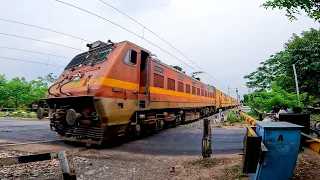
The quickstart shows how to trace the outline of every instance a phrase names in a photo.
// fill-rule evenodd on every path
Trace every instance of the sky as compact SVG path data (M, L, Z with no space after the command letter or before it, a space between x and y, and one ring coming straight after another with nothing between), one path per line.
M282 50L284 45L294 33L298 34L311 28L319 29L319 24L304 15L299 16L297 21L290 21L285 15L284 11L265 9L260 6L265 0L232 0L228 1L210 0L103 0L136 20L168 42L189 58L185 57L160 39L127 17L97 0L62 0L103 17L141 36L157 45L179 59L179 61L146 41L107 21L92 15L65 5L53 0L30 0L26 1L16 0L6 1L2 0L0 8L0 74L5 74L8 79L15 77L24 77L29 80L51 73L59 76L63 69L74 56L86 50L86 41L43 30L7 22L2 20L5 19L35 25L69 34L91 42L99 40L104 41L110 40L117 42L128 40L147 49L157 56L162 62L172 65L178 65L189 74L195 71L205 70L207 78L200 76L203 82L210 84L227 93L230 85L230 95L235 96L235 88L239 88L240 95L249 92L245 85L246 81L243 77L256 69L260 63L266 60L273 54ZM58 67L11 60L3 58L12 58L58 65L63 67ZM73 48L68 48L32 40L9 36L4 34L26 37L67 46ZM62 56L58 57L7 49L14 48Z

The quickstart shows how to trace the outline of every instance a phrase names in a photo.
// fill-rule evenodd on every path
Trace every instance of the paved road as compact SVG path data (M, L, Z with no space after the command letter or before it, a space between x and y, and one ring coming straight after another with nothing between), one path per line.
M49 121L29 120L24 120L4 119L0 119L0 139L2 143L6 141L13 142L31 142L36 141L51 140L58 139L58 138L55 133L56 132L51 131L49 127Z
M181 126L165 130L148 137L126 143L120 146L111 148L116 150L129 152L149 154L172 155L201 155L202 130L195 128L188 128ZM5 141L22 142L40 141L57 139L56 133L49 130L49 121L29 120L24 120L0 119L0 143ZM213 128L212 131L212 145L213 153L218 154L232 154L241 152L237 149L242 149L242 142L245 131L244 129L235 129Z
M159 133L153 135L139 140L132 141L121 146L114 148L116 149L129 152L149 154L168 155L201 155L202 150L201 148L203 131L201 129L193 128L181 128L177 127L179 128L174 128L165 130ZM213 154L230 154L241 153L238 149L242 149L242 141L245 134L245 129L234 129L216 128L212 128L212 146Z

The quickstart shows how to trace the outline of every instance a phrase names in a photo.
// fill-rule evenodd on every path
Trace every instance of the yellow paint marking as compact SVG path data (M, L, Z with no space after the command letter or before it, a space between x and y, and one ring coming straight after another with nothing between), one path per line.
M172 91L173 90L168 90L161 88L153 87L149 87L150 89L150 93L161 94L165 95L178 96L188 98L196 98L197 96L195 95L182 92ZM210 100L214 101L214 98L202 97L201 98L206 100Z
M170 90L166 90L166 89L154 87L150 87L150 93L162 94L164 95L179 96L189 98L196 98L196 96L192 94L189 94L181 92L174 91Z
M97 79L92 79L90 80L94 83L93 84L106 86L118 88L133 90L138 90L139 85L138 84L125 81L109 78L95 78ZM86 80L82 80L75 82L71 82L65 85L63 88L75 88L82 87L85 83L86 85Z
M96 81L97 84L106 86L120 88L134 90L139 90L139 86L138 84L125 81L119 80L108 78L101 78L99 82L99 80Z
M254 129L248 129L248 136L256 135L256 133L252 130Z
M125 89L134 90L138 91L138 90L142 91L146 88L144 87L140 87L139 89L139 84L128 82L126 81L109 78L97 78L95 79L91 79L92 84L106 86ZM168 90L161 88L153 87L149 87L150 93L161 94L166 95L177 96L187 98L194 98L194 100L197 96L195 95L182 92L172 91L173 90ZM62 87L64 88L62 89L74 88L78 88L83 86L87 84L87 80L81 80L80 81L72 82L68 83ZM214 98L204 97L201 96L201 99L206 100L214 101L215 100Z

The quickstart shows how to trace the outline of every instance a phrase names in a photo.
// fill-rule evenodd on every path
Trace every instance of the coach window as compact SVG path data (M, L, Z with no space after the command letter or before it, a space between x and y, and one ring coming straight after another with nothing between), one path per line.
M201 89L201 96L204 96L204 91L205 90Z
M186 93L190 93L189 94L191 93L190 89L190 85L186 84Z
M178 82L178 91L183 92L184 92L184 86L182 82Z
M201 96L200 95L200 88L197 88L197 95Z
M137 61L137 52L133 50L129 49L127 52L126 57L125 55L125 59L124 61L128 64L132 65L136 65Z
M192 86L192 94L196 95L196 87Z
M174 91L175 89L175 80L168 78L167 81L167 89L172 90Z
M154 73L154 87L164 88L164 77L158 74Z
M207 97L207 91L205 91L205 97Z

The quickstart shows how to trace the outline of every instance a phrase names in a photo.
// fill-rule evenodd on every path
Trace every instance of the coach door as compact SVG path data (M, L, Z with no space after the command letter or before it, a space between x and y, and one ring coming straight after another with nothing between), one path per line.
M148 74L148 67L149 53L145 52L146 51L141 51L140 58L140 73L139 90L139 94L147 94L148 90Z
M139 88L138 101L138 105L140 109L142 109L147 108L148 96L148 85L149 79L148 81L149 75L148 77L149 66L148 68L149 60L149 53L145 52L146 51L141 51L140 56L139 76Z

